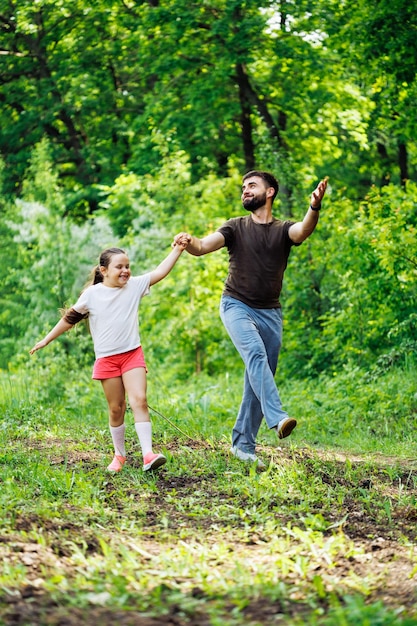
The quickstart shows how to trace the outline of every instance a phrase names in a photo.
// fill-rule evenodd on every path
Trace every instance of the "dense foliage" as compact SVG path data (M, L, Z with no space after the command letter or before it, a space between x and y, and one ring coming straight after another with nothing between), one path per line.
M240 175L253 166L274 170L282 183L275 214L301 219L316 181L329 174L330 185L318 229L306 243L292 252L284 286L285 339L280 372L305 377L357 365L374 375L396 363L404 364L415 351L417 338L416 301L417 154L415 118L412 107L416 94L416 16L404 0L392 2L266 2L210 0L199 4L177 0L65 2L0 0L1 63L0 68L0 137L2 193L0 210L1 254L4 271L0 320L0 367L6 368L25 354L33 341L56 321L59 309L76 298L101 248L116 242L128 249L138 273L154 267L168 250L174 233L184 229L201 236L239 212ZM186 379L197 371L210 374L241 367L218 318L218 302L227 268L226 251L198 259L183 255L174 271L143 303L140 322L149 360L166 367L170 376ZM83 327L59 340L50 353L72 354L86 364L93 357L87 331Z

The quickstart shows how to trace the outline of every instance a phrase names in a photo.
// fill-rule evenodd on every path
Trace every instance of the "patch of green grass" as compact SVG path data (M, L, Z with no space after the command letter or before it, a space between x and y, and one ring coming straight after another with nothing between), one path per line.
M49 395L38 394L31 376L3 375L0 385L0 405L3 415L0 430L0 554L3 564L0 577L0 612L7 625L14 603L35 615L33 623L40 623L42 611L48 611L48 624L54 611L100 611L99 624L111 623L111 615L121 609L128 615L150 615L161 619L174 611L177 623L185 626L194 618L211 625L321 624L408 625L417 615L411 588L417 572L415 543L417 512L417 478L409 447L394 441L386 447L386 429L382 425L370 439L367 418L383 413L383 392L376 396L374 406L353 399L371 391L368 386L360 392L344 379L330 388L325 381L292 384L287 407L301 422L291 439L278 442L266 428L261 429L259 454L270 466L261 474L229 455L229 435L239 401L241 381L221 376L217 382L202 378L171 392L148 385L156 448L164 452L169 462L157 473L143 473L141 456L130 412L127 416L127 462L121 474L108 474L105 469L112 455L105 404L100 386L87 382L87 373L80 373L82 401L78 407L77 380L60 380L54 397L44 371L42 385ZM407 415L392 417L400 438L399 420L407 439ZM317 405L326 409L317 415ZM389 390L394 381L386 381Z
M291 393L286 394L287 408L294 417L299 418L301 428L295 434L296 441L302 440L311 445L333 449L338 448L349 452L391 455L401 458L415 458L414 450L417 433L417 424L414 418L417 414L417 398L415 382L415 372L401 371L391 371L375 380L358 371L342 372L335 378L323 377L314 381L291 381Z

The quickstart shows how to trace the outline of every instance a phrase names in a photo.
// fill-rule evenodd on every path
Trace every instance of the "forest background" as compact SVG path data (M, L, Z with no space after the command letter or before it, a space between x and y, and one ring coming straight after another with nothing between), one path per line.
M0 606L13 624L60 623L60 611L69 607L65 623L87 623L74 611L87 606L89 623L114 623L118 607L125 609L117 623L160 623L197 624L276 624L285 613L284 624L369 625L415 624L416 435L417 259L417 14L408 0L301 1L179 0L0 0L0 232L1 238L0 351L1 467ZM169 251L174 234L184 230L201 237L241 213L241 176L253 167L273 171L281 183L274 209L277 218L302 220L318 180L330 177L316 232L291 254L283 288L284 340L276 379L287 411L301 421L289 442L279 448L265 427L260 432L261 453L273 461L262 476L235 466L227 451L241 392L243 366L219 319L218 305L227 271L227 250L196 259L184 253L169 276L141 302L140 329L149 372L148 389L156 442L168 456L167 473L143 475L133 453L125 473L113 481L102 471L111 452L104 398L90 374L94 356L88 329L83 323L31 358L28 350L57 322L61 309L75 302L102 249L116 244L128 250L134 275L153 269ZM107 616L91 616L93 603L110 607ZM134 610L158 616L154 621L135 621ZM42 619L36 611L53 612L57 621ZM379 600L395 610L389 619ZM405 609L415 616L400 622ZM359 590L359 601L348 595Z
M292 253L284 287L285 338L278 378L338 377L343 370L377 377L413 361L417 337L416 291L417 255L417 120L416 116L417 16L406 1L384 2L186 2L57 1L19 2L0 0L0 110L2 279L0 341L0 367L4 370L27 366L27 350L56 320L59 309L75 300L101 249L113 243L127 247L136 274L154 267L168 251L173 235L183 229L201 237L241 212L240 193L241 174L254 167L273 171L281 182L274 213L281 218L302 219L316 182L326 175L331 179L319 225L313 237ZM183 256L171 275L142 306L141 325L147 356L163 373L167 385L184 385L196 376L216 377L219 372L241 371L241 364L219 321L217 308L228 263L225 250L202 259ZM91 365L92 351L87 330L76 337L66 336L41 356L46 365L58 355ZM410 395L407 410L416 412L417 399Z

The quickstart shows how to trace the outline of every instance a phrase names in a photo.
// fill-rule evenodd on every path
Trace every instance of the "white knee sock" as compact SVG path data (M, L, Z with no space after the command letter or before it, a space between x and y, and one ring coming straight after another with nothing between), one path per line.
M110 426L110 431L115 451L115 455L126 457L125 444L125 422L121 426L115 427Z
M152 452L152 426L151 422L135 422L135 428L138 436L142 451L143 457L144 457L150 452Z

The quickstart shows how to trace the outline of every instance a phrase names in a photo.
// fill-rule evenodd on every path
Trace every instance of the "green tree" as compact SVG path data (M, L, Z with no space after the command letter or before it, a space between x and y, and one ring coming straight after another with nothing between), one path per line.
M362 170L366 167L370 173L369 181L379 185L391 182L405 184L408 179L416 180L416 139L417 129L414 111L417 92L417 19L413 5L405 0L384 1L372 0L357 0L352 3L341 3L335 11L337 18L332 20L331 31L331 40L335 48L340 51L342 59L350 65L351 73L357 75L357 83L372 102L372 114L369 120L369 157L364 159Z
M58 166L63 181L70 181L71 196L66 199L70 211L83 215L93 212L97 206L95 183L109 183L119 172L121 164L129 157L129 120L141 110L144 90L135 64L131 65L132 51L138 54L134 35L137 25L135 12L116 2L98 2L86 5L82 0L74 0L54 2L50 0L9 2L2 0L0 4L0 23L3 45L3 62L0 72L2 111L0 147L13 167L10 183L19 184L22 180L33 147L44 137L48 137L52 150L52 158Z
M398 358L403 362L416 348L417 267L415 260L417 256L417 187L409 182L405 189L392 185L381 188L373 188L358 209L349 200L339 201L326 209L313 236L291 256L285 285L284 310L286 317L283 363L287 371L294 375L314 375L324 370L356 366L372 369L379 359L389 364Z
M346 185L352 197L362 196L376 169L370 158L360 176L362 160L370 150L368 131L372 102L367 89L363 90L357 65L350 70L336 52L347 16L332 3L266 1L260 5L252 0L214 0L194 5L181 0L164 0L134 5L108 0L85 5L82 0L23 2L0 1L0 23L3 61L0 70L0 147L7 165L7 191L18 192L34 145L47 136L65 193L66 211L82 220L97 210L105 193L121 175L157 175L161 160L184 151L191 165L191 183L213 172L222 178L237 168L242 171L256 165L275 170L281 181L281 206L286 215L296 214L306 192L325 174L330 174L334 185Z
M57 174L52 166L47 143L43 141L35 149L23 186L22 198L10 205L0 221L8 260L3 260L8 268L12 259L12 266L6 274L2 302L2 324L0 330L0 366L5 369L20 349L26 352L37 338L59 319L59 311L77 297L102 247L109 245L114 237L106 219L100 218L78 225L65 216L65 206ZM66 337L59 343L68 351L75 350L73 342ZM79 354L90 350L89 343L84 342Z

